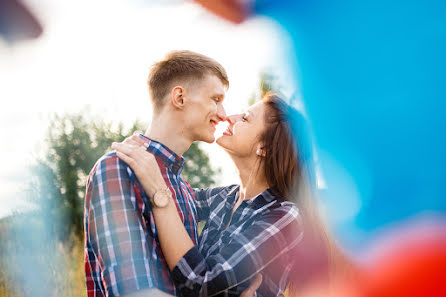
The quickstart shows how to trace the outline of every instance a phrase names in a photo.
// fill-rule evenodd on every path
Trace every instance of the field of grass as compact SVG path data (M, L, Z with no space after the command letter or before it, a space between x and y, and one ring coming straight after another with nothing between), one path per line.
M60 242L53 238L43 235L32 219L30 219L28 230L23 230L23 219L9 218L0 221L0 297L56 296L73 297L79 297L86 296L83 261L83 243L79 237L71 235L65 243Z
M37 296L60 297L86 297L84 274L83 247L83 240L73 234L63 243L53 238L45 236L38 224L33 218L25 217L12 217L0 220L0 297L33 297ZM201 221L199 227L200 232L204 225ZM23 231L25 225L27 230Z

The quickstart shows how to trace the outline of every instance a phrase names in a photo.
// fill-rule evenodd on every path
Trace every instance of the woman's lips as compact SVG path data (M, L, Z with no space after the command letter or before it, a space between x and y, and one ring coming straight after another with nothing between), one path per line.
M227 128L229 129L226 129L223 133L223 135L230 136L234 135L232 134L234 133L230 130L232 129Z

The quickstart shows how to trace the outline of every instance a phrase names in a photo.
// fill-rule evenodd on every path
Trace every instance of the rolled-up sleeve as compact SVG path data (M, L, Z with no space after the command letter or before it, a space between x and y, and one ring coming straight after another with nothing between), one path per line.
M88 182L86 200L88 212L86 236L89 245L97 257L101 272L101 280L107 296L119 296L145 288L154 287L151 275L151 265L147 257L148 253L148 243L146 237L147 232L141 210L141 204L137 199L133 185L129 175L130 171L126 164L112 154L100 160L91 174Z
M231 288L251 278L280 256L293 248L299 243L303 236L298 209L292 205L288 204L269 211L261 216L242 232L233 235L222 242L227 242L220 249L219 253L206 258L199 252L198 248L194 247L187 252L172 271L172 275L177 286L183 296L212 296Z

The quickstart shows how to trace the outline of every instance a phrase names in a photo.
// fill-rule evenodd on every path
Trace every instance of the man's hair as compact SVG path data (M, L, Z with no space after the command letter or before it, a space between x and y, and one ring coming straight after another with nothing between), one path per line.
M154 109L159 110L163 107L164 104L163 99L170 91L173 86L177 83L203 79L207 75L211 74L219 78L223 85L227 88L229 87L229 81L225 69L216 61L206 56L190 51L183 50L181 51L173 51L167 54L164 59L152 65L148 78L148 86L150 95Z

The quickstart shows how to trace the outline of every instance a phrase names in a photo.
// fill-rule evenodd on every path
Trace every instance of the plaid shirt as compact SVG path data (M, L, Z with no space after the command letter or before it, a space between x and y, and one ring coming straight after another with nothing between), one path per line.
M200 237L199 247L195 246L187 252L172 271L172 275L178 288L184 296L239 296L243 290L249 286L249 279L259 272L263 274L263 281L257 292L258 296L278 296L284 291L288 282L290 271L294 262L292 256L296 250L303 236L301 221L298 209L290 202L279 202L269 189L260 194L254 199L243 201L231 217L232 211L238 196L239 186L232 186L201 190L195 190L196 205L198 210L199 220L208 220Z
M164 257L161 251L153 216L148 198L134 173L127 164L118 158L115 153L109 153L97 161L88 178L84 214L85 242L85 264L87 297L117 296L126 294L142 289L155 287L170 294L178 294L171 278L170 272ZM148 150L155 155L164 178L172 193L180 216L186 229L194 243L198 243L197 223L197 215L192 190L189 184L180 177L185 159L179 157L161 143L145 138L149 144Z

